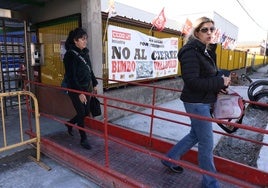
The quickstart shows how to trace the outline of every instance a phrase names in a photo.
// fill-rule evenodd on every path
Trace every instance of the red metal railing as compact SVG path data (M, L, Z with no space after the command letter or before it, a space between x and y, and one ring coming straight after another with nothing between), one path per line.
M84 121L89 124L91 129L85 128L81 128L75 125L70 125L75 128L83 130L89 133L103 138L105 143L105 168L110 168L108 142L110 141L114 141L124 146L160 159L170 160L171 161L186 168L190 169L203 174L207 174L213 176L218 179L243 187L249 187L240 181L238 181L203 170L197 167L184 162L182 160L178 161L166 158L163 154L158 154L160 153L166 152L168 147L173 145L167 141L160 140L153 135L153 122L155 119L159 119L180 125L189 126L189 124L184 122L172 120L167 118L155 115L155 111L161 111L188 117L192 117L217 123L222 123L243 129L263 134L268 134L268 130L254 127L250 125L233 123L211 118L202 117L197 115L191 114L181 111L164 108L155 105L156 101L155 100L157 90L168 90L172 92L180 92L180 90L139 83L132 82L127 84L151 88L153 93L153 97L152 104L146 104L120 99L118 98L84 92L80 92L90 96L94 95L103 101L102 103L103 107L103 119L99 120L88 118ZM148 136L137 133L129 133L129 136L124 136L120 135L120 132L127 131L115 126L109 122L108 111L112 109L123 110L131 113L149 117L151 118ZM235 172L227 172L226 174L246 181L254 184L264 186L268 185L268 173L259 170L233 161L229 161L220 157L215 156L215 163L219 164L224 161L225 163L230 162L232 167L237 168L238 171L245 170L250 171L251 175L240 175ZM219 134L266 146L268 146L268 143L242 137L238 135L229 134L218 131L214 131L215 134ZM141 107L147 109L151 109L151 113L145 113L145 112L122 107L124 105L118 106L109 104L110 101L116 102L116 104L126 104ZM196 157L196 152L190 151L188 155L182 158L197 164ZM39 83L28 81L29 83L39 87L46 87L60 90L64 90L63 88L54 86L46 85ZM40 115L62 123L67 123L67 122L50 114L46 114L41 112ZM268 104L244 100L246 103L263 106L268 108ZM74 92L79 92L69 89L65 89L66 90ZM96 132L95 129L101 130L103 132ZM129 143L127 143L121 139L127 140ZM224 174L224 168L220 168ZM129 144L131 143L135 143L138 145ZM121 138L119 140L115 137ZM130 134L133 138L129 137Z

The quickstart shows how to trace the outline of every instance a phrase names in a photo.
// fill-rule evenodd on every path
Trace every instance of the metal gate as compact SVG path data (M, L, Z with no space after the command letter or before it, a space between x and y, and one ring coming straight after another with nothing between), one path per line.
M26 40L26 26L25 22L13 19L0 17L0 68L1 66L0 73L0 89L1 93L17 91L23 89L23 79L27 78L28 76L26 69L27 65L26 60L27 41ZM4 104L5 107L16 106L18 105L17 97L10 96L5 99Z
M40 160L40 131L39 112L38 101L34 94L28 91L18 91L16 92L12 92L0 93L0 110L1 114L0 131L0 153L12 149L30 144L35 144L36 150L36 161L39 162ZM4 113L4 108L3 101L8 97L12 97L17 98L18 102L18 106L12 109L12 116L6 117ZM20 105L23 98L27 101L28 106L25 110L25 106ZM25 130L31 131L32 135L33 136L26 138ZM29 107L29 106L33 106L33 110ZM27 125L28 122L28 127Z

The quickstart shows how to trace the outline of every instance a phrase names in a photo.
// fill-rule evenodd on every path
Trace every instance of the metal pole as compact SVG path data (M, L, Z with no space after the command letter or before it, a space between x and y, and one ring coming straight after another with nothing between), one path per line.
M27 80L30 80L31 76L30 78L30 67L31 69L29 62L29 55L28 48L29 50L28 45L28 30L26 21L24 21L24 37L25 53L26 68L27 74ZM31 91L30 89L30 85L27 87L29 87L29 91Z
M266 56L268 44L268 29L267 31L267 35L266 40L264 46L265 50L264 51L264 64L268 63L265 61L267 60Z

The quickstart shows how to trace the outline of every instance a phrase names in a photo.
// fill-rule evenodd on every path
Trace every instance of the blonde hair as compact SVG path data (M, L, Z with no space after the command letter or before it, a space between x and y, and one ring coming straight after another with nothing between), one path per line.
M195 33L198 32L203 25L203 24L208 23L212 23L214 26L214 21L211 19L207 17L203 16L203 17L198 18L193 25L191 31L188 36L186 36L184 40L185 44L190 40L193 39L197 39L197 37L196 37Z

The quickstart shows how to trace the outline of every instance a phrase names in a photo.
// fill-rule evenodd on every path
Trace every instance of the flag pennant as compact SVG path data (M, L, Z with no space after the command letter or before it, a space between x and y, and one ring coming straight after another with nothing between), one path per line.
M117 15L117 13L115 9L115 4L114 0L109 0L108 4L109 2L108 9L106 11L108 14L108 18L110 18Z
M221 30L218 28L216 28L216 29L213 36L212 42L215 43L219 43L221 38Z
M183 34L188 35L190 32L192 28L192 22L187 18L184 25L182 32Z
M152 20L154 21L150 22L152 23L154 27L156 27L158 31L162 31L165 27L166 22L166 18L164 12L164 7L162 10L156 18Z

